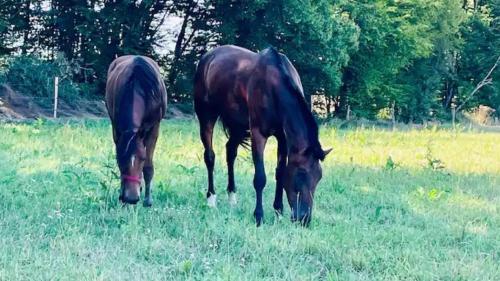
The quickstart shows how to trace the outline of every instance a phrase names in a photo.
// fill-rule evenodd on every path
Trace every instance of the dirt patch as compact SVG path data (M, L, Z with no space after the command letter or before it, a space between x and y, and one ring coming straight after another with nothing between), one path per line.
M0 118L5 119L27 119L36 118L39 116L43 116L48 113L41 107L31 98L23 96L19 94L14 91L7 85L0 85Z
M16 119L21 120L25 119L48 118L53 116L53 99L40 97L31 97L25 96L11 89L8 85L2 84L0 87L0 119ZM89 118L102 117L106 116L106 109L103 101L98 101L80 100L69 102L63 99L60 99L58 107L58 117L74 117Z
M43 118L53 118L53 98L30 97L25 96L15 91L6 84L0 84L0 120L19 120ZM61 99L58 105L58 117L89 118L100 118L108 116L105 104L103 100L74 100L70 101ZM166 117L169 119L188 119L194 117L189 111L192 107L188 105L168 105Z
M176 105L168 105L167 107L167 111L166 118L169 119L189 119L193 118L193 114L185 110L185 106L183 104L182 106Z

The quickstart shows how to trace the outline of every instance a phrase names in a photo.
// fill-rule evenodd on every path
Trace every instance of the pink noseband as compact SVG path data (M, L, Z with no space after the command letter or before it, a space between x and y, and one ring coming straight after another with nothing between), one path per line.
M141 178L137 176L123 175L122 178L122 180L126 182L130 182L134 183L141 184Z

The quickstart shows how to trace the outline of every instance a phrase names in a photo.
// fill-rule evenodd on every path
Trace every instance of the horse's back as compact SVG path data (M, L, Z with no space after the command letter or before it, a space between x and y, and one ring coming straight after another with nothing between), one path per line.
M229 98L225 95L230 95L239 94L234 92L235 89L238 90L237 84L246 82L258 58L258 54L237 46L225 45L214 49L203 56L198 66L197 73L194 84L199 86L199 91L195 91L196 98L200 100L222 99Z
M195 89L194 100L196 112L199 118L214 118L219 116L225 128L229 131L240 133L248 131L248 108L247 101L248 97L247 84L255 65L258 60L258 54L237 46L227 45L216 48L204 55L199 64L195 79Z

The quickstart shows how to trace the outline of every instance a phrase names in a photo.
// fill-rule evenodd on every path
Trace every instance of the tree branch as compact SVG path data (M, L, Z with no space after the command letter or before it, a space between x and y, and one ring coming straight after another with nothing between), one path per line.
M493 72L500 62L500 56L499 56L496 61L492 68L489 71L482 81L478 83L474 90L470 93L468 97L463 101L461 105L456 108L456 112L459 112L466 103L480 90L483 86L488 85L492 83L492 78L490 77Z

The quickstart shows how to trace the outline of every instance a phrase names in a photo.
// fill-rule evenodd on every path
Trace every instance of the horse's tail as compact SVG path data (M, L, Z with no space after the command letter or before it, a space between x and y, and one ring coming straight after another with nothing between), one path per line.
M244 148L249 149L251 148L251 135L249 130L243 130L234 128L232 125L231 121L223 115L221 115L220 118L223 130L225 134L228 138L232 135L239 135L240 143L238 143L244 147Z
M207 93L206 80L205 82L207 70L214 56L213 56L212 52L208 52L201 57L199 62L195 73L193 82L194 86L194 100L203 100L207 99L208 91Z
M204 79L205 70L205 66L208 59L207 58L207 53L200 58L199 64L198 62L197 67L197 68L195 73L193 83L195 84L201 82L199 81Z
M201 58L197 66L193 81L194 85L194 103L195 111L199 117L204 118L199 115L205 115L203 111L211 110L218 111L217 105L215 105L210 102L208 97L209 93L206 84L206 77L208 69L212 61L215 56L212 50L204 54ZM241 145L246 148L250 148L250 131L243 131L236 129L230 120L222 114L216 118L221 121L222 128L226 136L229 137L234 134L240 135Z

